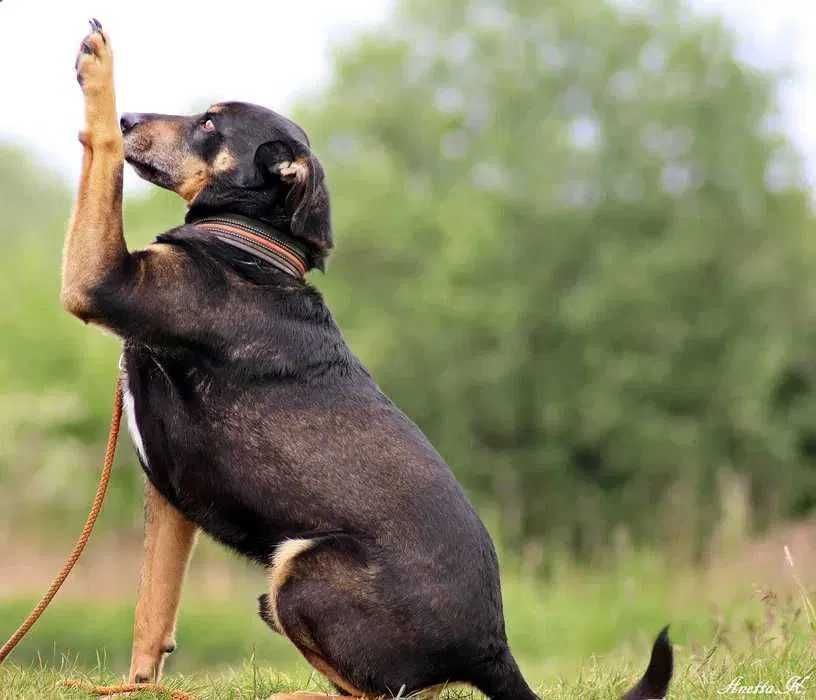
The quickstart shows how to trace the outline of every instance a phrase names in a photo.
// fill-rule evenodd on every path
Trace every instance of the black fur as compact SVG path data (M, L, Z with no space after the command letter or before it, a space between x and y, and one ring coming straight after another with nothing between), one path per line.
M673 674L673 653L671 643L668 636L668 625L659 634L654 643L649 663L644 675L636 685L623 696L622 700L645 700L665 697Z
M366 693L410 693L439 683L470 682L494 698L534 698L511 655L505 633L497 560L491 539L447 465L417 427L383 393L347 345L317 290L232 247L215 241L189 223L159 236L159 246L131 254L93 292L93 318L124 337L126 381L145 451L144 472L163 497L213 537L262 565L270 565L277 547L288 538L306 538L315 544L295 559L290 575L278 593L276 610L283 632L308 658L319 657L348 684ZM237 160L232 169L218 173L194 199L187 222L205 214L243 214L279 224L310 247L315 265L321 262L331 246L328 199L322 170L299 127L266 109L230 102L207 114L189 118L126 114L122 130L144 140L127 152L142 174L158 184L175 186L172 166L161 170L147 148L146 129L158 122L179 136L174 147L212 164L225 147ZM281 180L275 164L299 158L308 166L308 178L294 185ZM260 615L275 627L271 597L260 597ZM199 133L203 118L215 120L216 132Z
M211 215L226 212L256 218L287 230L308 246L311 267L322 269L333 244L328 191L322 166L311 151L308 137L298 125L281 115L259 106L238 102L216 104L203 114L189 116L126 113L121 118L127 159L142 177L162 187L177 190L181 178L172 166L188 157L199 159L203 165L217 167L219 155L227 155L234 165L209 173L207 185L193 198L186 218L187 222ZM295 180L280 176L280 163L302 162L306 174L303 179ZM201 128L208 122L214 125L212 129Z
M348 348L317 291L235 250L203 240L193 227L185 226L158 239L181 250L187 263L167 297L146 304L128 289L132 271L126 268L97 290L96 303L108 324L126 338L125 367L146 455L145 473L166 498L213 537L262 564L269 564L277 546L287 538L320 538L320 545L300 556L296 573L279 594L280 615L290 637L311 639L330 662L353 686L376 693L406 685L410 691L446 681L470 681L474 672L507 655L496 560L490 539L446 465L418 429L387 399Z

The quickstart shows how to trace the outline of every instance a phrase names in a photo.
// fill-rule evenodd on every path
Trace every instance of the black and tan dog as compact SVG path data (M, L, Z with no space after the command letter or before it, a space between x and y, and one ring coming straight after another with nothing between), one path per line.
M273 111L242 103L219 103L203 114L189 117L116 113L110 44L96 21L76 60L86 107L83 166L75 210L65 244L62 302L73 315L113 331L123 339L125 398L130 430L147 478L146 547L135 624L131 680L144 683L159 678L165 656L173 650L176 615L183 577L198 528L267 568L269 589L260 599L262 619L284 636L347 697L434 692L445 683L471 683L492 698L536 698L519 672L506 640L496 556L490 538L448 467L419 430L383 393L346 345L319 293L303 280L308 269L321 267L332 245L328 198L323 172L302 129ZM190 204L186 222L143 250L128 252L122 227L122 168L125 159L147 180L178 193ZM663 698L671 675L671 648L664 633L656 644L649 670L628 698Z

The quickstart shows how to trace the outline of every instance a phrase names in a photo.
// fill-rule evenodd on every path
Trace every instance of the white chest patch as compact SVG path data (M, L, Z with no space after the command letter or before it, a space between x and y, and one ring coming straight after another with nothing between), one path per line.
M128 429L133 443L136 450L145 467L149 468L142 438L138 425L135 412L134 399L129 389L126 377L123 380L123 404L127 420Z

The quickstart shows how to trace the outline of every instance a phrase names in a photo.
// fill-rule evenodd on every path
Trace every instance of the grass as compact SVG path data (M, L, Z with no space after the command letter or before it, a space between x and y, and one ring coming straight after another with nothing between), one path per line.
M549 582L512 573L514 567L508 565L503 584L508 631L513 649L527 676L544 678L559 674L575 675L589 655L628 651L637 659L644 659L654 634L669 621L678 635L708 640L715 630L709 612L688 606L689 591L667 585L669 578L665 565L655 557L631 555L624 565L602 571L590 571L567 564L555 568ZM206 598L206 582L211 572L198 570L194 560L177 632L178 651L172 658L171 670L188 673L238 666L253 654L260 664L290 674L300 674L308 668L287 642L271 632L256 615L256 596L266 588L262 573L244 569L251 577L218 599ZM83 668L96 667L98 654L103 655L106 668L124 669L129 661L134 592L126 591L122 600L103 598L92 602L74 597L57 600L15 652L14 658L23 665L42 662L54 667L66 656ZM0 600L0 631L10 633L34 603L33 596Z
M253 601L250 597L244 606L224 601L190 600L184 607L177 636L180 651L170 660L172 670L187 673L239 664L245 659L254 656L289 673L299 673L307 668L297 652L284 640L270 631L254 614ZM134 603L103 602L92 605L85 601L61 601L57 600L14 653L14 659L23 665L41 664L51 667L60 665L68 658L75 667L90 669L98 666L100 657L104 667L122 671L129 663ZM31 607L32 600L17 600L0 603L0 630L10 633Z
M783 691L794 678L806 678L800 697L816 697L816 681L808 678L816 669L813 613L805 583L790 569L786 590L777 594L756 586L748 577L734 577L722 583L684 567L681 574L656 556L631 554L618 564L603 570L586 570L567 564L555 568L548 582L515 574L505 575L505 602L511 643L524 672L543 699L616 698L643 672L652 635L669 620L678 660L672 697L693 699L719 697L729 687L755 697L772 697L769 687ZM312 672L285 641L271 634L256 617L252 595L209 601L196 595L184 602L178 634L179 650L168 665L167 682L201 699L260 698L289 689L324 689L322 678ZM72 677L96 683L120 682L128 663L132 603L58 600L13 657L13 662L0 667L0 699L88 698L83 691L59 687L59 682ZM0 601L0 629L10 632L28 608L29 600ZM467 689L450 689L445 698L480 698ZM780 569L787 569L780 551Z
M729 688L735 688L734 696L771 697L786 689L797 679L802 679L801 693L791 692L792 697L816 697L816 682L811 682L815 664L812 644L800 638L765 636L741 650L730 649L730 642L722 637L696 655L680 647L675 681L670 696L687 700L705 700L723 695L727 697ZM192 675L169 674L166 680L167 687L186 691L199 700L242 700L265 698L274 693L308 689L317 692L328 690L325 684L317 674L285 675L258 664L256 659L251 658L238 668L214 674L204 673ZM61 687L60 683L68 678L81 679L93 684L117 683L121 679L101 662L90 670L66 660L55 666L34 664L24 667L13 665L0 667L0 697L4 700L40 700L54 698L87 698L85 691ZM588 660L575 677L550 679L536 685L537 692L546 700L598 700L618 697L638 673L632 660L602 658ZM443 698L482 698L479 694L465 688L451 688L443 693ZM150 693L142 693L140 699L168 697ZM755 689L753 693L735 692L737 687ZM639 667L644 659L636 661Z

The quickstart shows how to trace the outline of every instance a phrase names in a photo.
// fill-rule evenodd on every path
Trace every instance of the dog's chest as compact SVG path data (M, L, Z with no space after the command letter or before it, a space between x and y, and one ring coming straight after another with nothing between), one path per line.
M209 414L213 407L202 387L210 383L200 378L204 373L196 368L193 358L163 354L150 348L126 346L122 373L123 407L131 439L144 472L153 484L171 503L181 494L188 494L201 487L202 465L211 465L220 458L221 426Z

